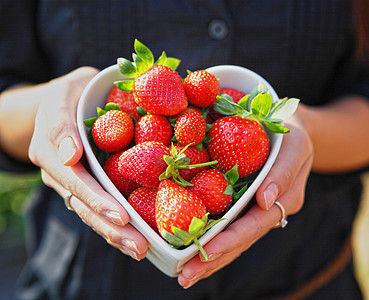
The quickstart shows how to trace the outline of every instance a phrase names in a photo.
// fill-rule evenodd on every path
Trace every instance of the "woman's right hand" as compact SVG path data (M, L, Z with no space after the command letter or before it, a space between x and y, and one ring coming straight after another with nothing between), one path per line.
M77 104L83 89L92 77L97 74L98 70L88 67L82 67L62 77L55 79L44 85L43 98L38 107L33 135L29 149L29 156L32 162L41 168L42 179L46 185L54 189L65 199L69 194L73 195L70 199L70 207L82 220L100 235L111 245L119 249L133 258L139 260L145 257L148 246L147 240L133 227L128 222L130 217L124 208L108 193L102 187L91 175L80 161L83 153L83 146L78 134L76 119Z

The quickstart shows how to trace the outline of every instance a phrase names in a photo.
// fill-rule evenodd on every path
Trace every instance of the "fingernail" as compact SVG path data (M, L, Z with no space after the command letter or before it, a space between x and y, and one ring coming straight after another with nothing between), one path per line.
M214 261L215 260L221 256L222 256L223 253L212 253L214 254L209 254L208 256L208 260L206 261L203 259L201 259L201 261L206 262Z
M187 280L191 282L195 281L202 276L205 272L205 270L200 271L199 273L197 273L190 278L186 278Z
M76 147L74 142L72 138L68 136L61 141L58 148L58 155L60 160L64 165L68 163L74 156L76 152Z
M137 254L141 254L140 250L139 252L136 244L134 241L124 238L123 240L122 238L122 243L123 247L130 251L131 252L135 253L137 258Z
M134 252L127 248L123 247L124 248L120 249L122 253L129 256L137 261L141 261L140 260L135 252Z
M277 198L278 194L278 188L276 184L275 183L271 183L266 189L263 194L264 196L265 206L268 211L272 206Z
M122 218L118 212L114 211L104 211L102 214L107 218L113 223L120 226L124 226L125 224L122 219Z

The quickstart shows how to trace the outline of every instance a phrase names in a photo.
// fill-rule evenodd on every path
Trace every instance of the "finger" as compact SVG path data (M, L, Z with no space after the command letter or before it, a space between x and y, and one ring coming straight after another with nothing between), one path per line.
M69 199L69 206L82 220L85 223L101 236L111 245L117 248L126 254L137 260L144 258L146 254L148 246L147 240L134 228L129 223L124 226L121 226L112 220L103 216L98 214L87 206L79 199L73 196ZM46 173L42 172L43 179L50 184L52 183L54 189L65 199L69 195L69 192L56 182Z
M123 226L127 224L130 218L128 213L119 202L103 189L100 185L86 170L81 163L79 163L72 167L59 166L56 173L56 170L52 176L47 170L42 170L42 178L45 184L58 191L59 194L63 196L63 192L67 191L79 199L83 199L85 204L96 213L102 216L117 225ZM51 168L53 171L53 167L51 164Z
M210 275L234 260L271 229L281 220L281 212L277 206L273 206L270 210L266 211L255 205L248 211L246 215L237 220L233 223L224 231L220 233L216 236L203 247L210 259L206 262L201 254L200 254L185 264L178 280L179 284L185 287L194 283L200 279Z
M303 167L307 163L312 163L312 155L313 151L310 139L305 131L299 127L294 125L289 125L291 132L284 136L280 151L276 160L263 182L255 194L258 205L262 208L267 210L271 208L275 201L279 197L289 189Z
M96 233L100 235L111 245L119 249L124 253L129 255L136 260L140 260L144 258L148 248L148 242L140 233L129 224L122 227L106 221L106 220L87 207L82 201L75 197L71 197L70 201L70 205L74 211L78 214L82 221L91 227Z
M78 102L83 90L89 81L97 74L98 70L90 67L83 67L72 72L63 77L53 84L52 83L60 101L54 104L54 110L48 110L46 121L50 130L48 134L51 142L57 151L59 159L64 165L74 165L81 157L83 152L83 148L77 128L76 119L76 114ZM51 103L43 103L47 106Z

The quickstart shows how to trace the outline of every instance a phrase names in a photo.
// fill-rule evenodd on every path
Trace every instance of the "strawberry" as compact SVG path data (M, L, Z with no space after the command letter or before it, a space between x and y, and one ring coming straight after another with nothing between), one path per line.
M122 153L119 159L118 168L119 172L124 176L138 183L143 186L155 188L159 187L159 176L167 169L167 165L163 158L164 156L170 154L169 148L160 142L152 141L148 142L144 142L136 145Z
M134 181L130 180L126 177L122 176L118 170L118 163L120 155L122 154L124 150L122 151L116 152L107 159L104 164L104 171L115 186L124 196L128 196L131 192L139 187L139 185Z
M231 169L235 164L239 164L239 173L242 178L255 172L263 166L269 154L270 148L270 144L268 136L260 123L254 120L243 118L239 116L230 116L228 117L223 117L215 122L209 132L211 140L208 144L209 155L219 163L214 166L224 173Z
M204 139L206 132L206 123L204 119L201 115L196 112L189 112L179 117L175 123L174 134L176 138L180 143L184 145L191 144L195 145L200 143Z
M269 94L264 92L259 94L254 99L247 99L252 102L249 104L251 109L247 109L248 101L241 100L237 105L227 94L223 97L219 96L216 107L217 111L228 116L220 119L213 123L213 125L208 134L211 140L208 144L208 150L211 158L219 162L214 166L224 173L237 164L240 178L247 176L257 171L263 166L267 159L270 151L270 143L268 135L264 129L263 125L267 126L270 130L276 133L288 133L288 129L279 124L283 119L289 117L297 109L298 99L286 99L273 103L272 98Z
M145 222L155 230L157 230L156 222L155 217L155 202L157 191L157 189L145 187L139 187L130 194L128 198L129 203L142 218Z
M136 103L150 113L162 115L174 115L185 109L188 104L183 85L181 77L173 70L166 66L154 65L151 69L139 76L134 83L134 94Z
M212 105L216 102L216 98L220 93L220 86L218 81L214 75L210 73L205 70L200 70L188 74L184 81L185 92L187 96L188 102L196 106L201 107L208 107Z
M210 161L208 151L203 146L201 150L194 146L190 146L184 151L184 155L190 159L189 166L197 164L202 164ZM187 181L189 181L197 174L209 168L208 166L203 166L205 167L200 167L189 169L180 169L179 172L180 176ZM182 150L185 146L181 144L177 143L174 143L175 148L179 151L183 151Z
M122 111L123 111L133 118L137 121L140 117L140 116L137 110L138 106L134 100L133 91L124 91L120 90L117 86L113 86L111 90L108 95L106 103L113 103L118 104Z
M198 196L170 180L167 179L160 182L156 198L155 211L155 216L158 229L160 234L174 247L178 248L189 245L193 242L196 244L206 259L208 258L204 250L198 241L198 238L208 229L216 223L207 219L208 215L205 205Z
M124 112L120 110L109 110L104 113L97 118L94 122L92 128L92 134L93 140L97 147L102 150L106 152L116 152L125 149L132 141L134 132L133 123L132 119Z
M177 59L166 56L165 52L159 57L158 61L154 62L154 57L150 49L137 40L135 40L134 46L136 53L133 54L134 63L124 58L118 58L118 64L120 72L127 77L132 79L119 81L115 83L117 87L125 91L129 91L133 90L135 100L138 105L151 114L167 115L169 116L177 114L182 111L187 107L188 103L184 88L183 82L179 74L175 71L180 61Z
M166 117L159 115L148 114L141 117L138 121L136 125L135 132L135 143L137 144L142 143L146 141L157 141L162 143L167 146L170 144L173 134L173 129L170 123Z
M188 190L194 193L202 200L206 207L208 212L213 215L221 213L226 209L231 202L232 198L233 190L232 188L228 188L230 185L226 178L219 170L213 169L208 169L196 175L190 182L192 185L187 187Z

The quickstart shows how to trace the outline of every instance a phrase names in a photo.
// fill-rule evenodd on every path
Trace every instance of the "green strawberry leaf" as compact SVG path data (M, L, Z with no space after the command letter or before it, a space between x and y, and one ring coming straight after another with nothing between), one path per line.
M280 101L278 101L271 111L269 115L268 114L268 119L273 119L284 120L290 117L290 116L294 114L297 109L300 100L295 98L285 98Z
M105 107L105 111L116 110L121 110L121 109L119 105L114 103L107 103Z
M235 103L232 98L229 95L225 94L220 95L222 96L217 96L217 100L214 104L214 110L224 115L233 115L237 114L238 111L243 111L242 107Z
M230 170L225 173L226 178L227 180L232 186L235 185L239 178L238 167L238 166L236 163Z
M169 165L167 166L174 164L175 161L173 157L168 155L164 155L163 157L164 161Z
M90 129L87 133L88 140L91 148L96 158L98 158L102 152L102 150L98 148L94 141L92 134L92 129Z
M141 74L145 72L149 69L149 66L143 61L141 57L134 53L133 52L132 56L134 63L137 69L137 74Z
M87 119L83 121L85 126L88 127L92 127L94 123L97 119L97 117L93 117L88 119Z
M154 57L153 54L149 48L142 43L136 39L135 38L134 44L134 48L136 53L142 60L147 66L149 68L153 65L154 61Z
M289 132L291 131L287 128L281 125L274 123L271 122L267 120L264 119L260 121L267 126L270 130L276 133L280 133L284 134Z
M250 94L248 94L244 96L239 100L238 104L246 110L247 110L248 100L250 98Z
M204 231L204 229L206 226L208 215L207 213L202 219L199 219L195 217L193 217L188 230L188 233L196 237L199 237Z
M167 57L166 61L164 65L170 68L175 71L179 65L181 61L181 60L178 59L173 57Z
M251 105L251 110L254 115L258 118L262 118L266 117L269 113L273 102L271 95L263 92L259 94L252 100Z
M104 114L107 112L103 109L99 107L97 107L97 116L100 117Z
M233 194L233 200L235 201L239 200L246 191L248 188L248 184L246 183L239 191Z
M119 69L119 71L125 76L131 78L135 78L137 75L137 70L134 64L128 60L124 58L119 58L118 57L117 62Z
M254 86L250 94L250 95L248 103L248 110L252 109L251 108L251 103L254 98L259 94L264 92L265 93L269 93L269 91L265 84L263 82L259 82L258 84Z
M210 124L206 123L206 132L208 132L213 126L213 124Z
M114 82L115 86L116 86L123 91L132 91L133 89L134 84L134 80L123 80L119 81L116 81Z
M234 191L233 185L229 184L225 189L223 192L224 195L233 195Z
M165 51L163 51L161 55L154 64L155 65L165 65L167 58Z

